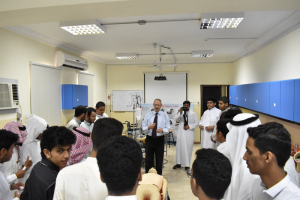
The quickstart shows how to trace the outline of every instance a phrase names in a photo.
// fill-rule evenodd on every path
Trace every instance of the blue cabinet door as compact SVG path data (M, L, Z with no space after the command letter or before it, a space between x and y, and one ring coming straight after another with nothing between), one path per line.
M241 106L245 108L249 108L249 97L248 99L249 95L249 84L245 85L240 85L242 86L241 89L242 94L241 97Z
M61 90L62 105L62 109L73 109L73 98L72 100L73 92L73 85L69 84L64 84L66 85L62 85Z
M236 86L230 86L229 89L229 100L230 104L231 104L235 105L236 91Z
M270 115L277 116L275 117L280 117L280 113L281 105L280 101L281 97L281 83L280 81L276 81L274 82L270 82L270 100L269 105L270 111Z
M77 107L79 105L88 106L88 86L82 85L73 85L73 108Z
M296 79L298 80L295 80L295 93L294 91L295 95L294 110L294 121L300 123L300 103L299 105L300 99L300 79Z
M236 88L235 91L235 98L236 96L235 101L235 105L240 106L241 106L242 91L242 85L236 85L235 88Z
M269 106L270 92L270 84L269 82L265 82L263 83L259 83L258 82L256 90L257 88L258 107L257 111L264 113L269 114L269 110L270 110Z
M255 84L249 84L248 89L248 100L249 98L248 107L250 109L255 110L255 101L256 103L255 94Z
M294 119L294 106L295 94L294 96L295 88L295 80L287 80L285 81L281 81L281 97L280 102L281 100L280 113L280 117L285 119L293 121Z

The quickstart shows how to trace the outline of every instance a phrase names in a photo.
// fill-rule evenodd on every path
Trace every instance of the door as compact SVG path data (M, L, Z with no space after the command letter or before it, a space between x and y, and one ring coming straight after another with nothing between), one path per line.
M201 98L201 117L203 114L207 109L207 99L210 97L212 97L216 99L217 101L216 106L218 109L218 100L221 96L222 94L222 86L220 85L201 85L201 92L200 90Z

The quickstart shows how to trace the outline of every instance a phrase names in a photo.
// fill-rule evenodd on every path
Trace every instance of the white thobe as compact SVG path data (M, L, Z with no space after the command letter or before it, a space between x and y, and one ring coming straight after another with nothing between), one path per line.
M66 127L67 128L72 131L75 126L76 128L80 126L81 122L78 118L75 117L71 120L70 120Z
M202 130L201 131L201 148L210 148L215 149L216 147L215 142L214 144L211 140L211 136L214 130L213 128L211 131L207 131L206 132L205 127L211 126L215 126L217 122L219 116L221 112L222 111L218 109L214 107L214 108L206 110L201 118L199 125L201 125L205 128Z
M211 135L213 140L217 142L217 145L221 144L217 141L216 134L216 127L215 127L212 135ZM221 115L225 112L227 112L230 108L229 106L228 108L222 111L222 109L217 119L217 123L220 119Z
M196 113L192 111L187 111L189 129L188 130L184 130L184 120L183 113L180 115L179 113L175 118L175 120L180 122L179 127L177 133L176 154L176 164L180 164L186 167L189 167L191 162L192 155L194 142L194 136L195 128L198 127L198 123L199 123Z
M296 166L294 160L292 156L291 155L289 159L286 163L284 167L284 169L288 174L290 178L290 179L293 183L299 187L300 187L299 180L299 176L296 170Z
M0 169L0 200L19 200L19 198L14 198L11 196L10 185L6 178L6 177ZM0 168L4 167L2 165L4 164L0 163Z
M109 196L104 200L137 200L137 199L136 195L132 195L128 196Z
M80 126L81 127L83 127L86 128L91 134L94 126L94 123L90 123L84 120L85 121L81 123Z
M106 184L100 180L100 173L96 158L89 157L83 162L66 167L60 171L57 177L55 189L54 196L53 200L82 200L86 199L91 200L104 200L108 195Z
M265 185L260 178L256 179L253 184L252 193L252 199L255 200L299 200L300 198L300 188L295 185L290 179L290 175L286 175L285 178L270 188L268 190Z
M230 162L230 156L229 149L227 145L226 141L222 143L220 143L220 144L217 148L217 150L228 158Z
M108 118L108 115L105 113L102 114L104 115L98 115L97 113L95 122L99 119L104 118Z

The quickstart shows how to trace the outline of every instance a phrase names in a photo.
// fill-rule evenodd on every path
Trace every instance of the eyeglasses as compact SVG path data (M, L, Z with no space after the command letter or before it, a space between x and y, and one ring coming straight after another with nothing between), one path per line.
M193 177L192 178L196 180L197 184L200 186L199 182L197 180L191 173L192 173L190 169L188 172L187 170L187 177L189 178Z

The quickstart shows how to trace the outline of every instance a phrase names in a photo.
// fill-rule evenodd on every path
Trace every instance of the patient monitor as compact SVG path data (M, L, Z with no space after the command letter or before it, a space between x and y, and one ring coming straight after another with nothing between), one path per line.
M147 174L143 174L142 179L143 180L139 182L139 185L136 192L137 198L137 200L160 200L164 200L166 199L167 189L167 183L166 179L163 178L163 176L157 174L157 171L153 168L151 168Z

